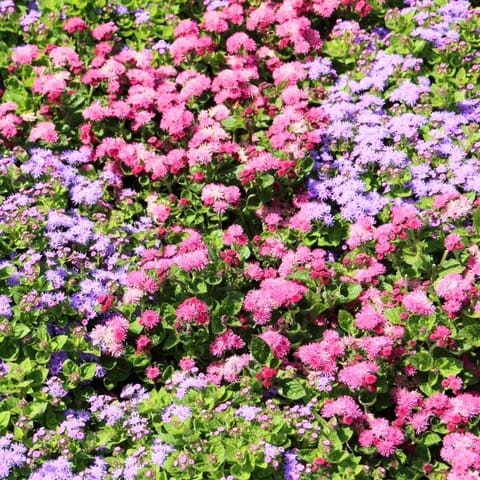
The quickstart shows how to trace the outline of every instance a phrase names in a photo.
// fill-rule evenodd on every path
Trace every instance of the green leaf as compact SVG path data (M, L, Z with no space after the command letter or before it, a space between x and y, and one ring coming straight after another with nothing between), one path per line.
M0 359L8 361L16 361L19 351L19 347L17 343L8 338L4 338L0 343Z
M354 317L348 312L345 310L340 310L338 313L338 322L340 326L345 332L350 333L355 329L354 321Z
M27 405L27 406L25 410L28 417L33 418L35 418L45 413L46 409L48 405L48 402L32 402Z
M417 353L410 357L409 362L416 368L421 371L428 371L433 368L435 364L433 356L429 352L423 351Z
M4 412L0 412L0 430L3 430L7 428L9 424L10 420L11 413L7 411L2 411Z
M280 391L281 395L291 400L297 400L305 397L307 393L306 392L302 384L299 380L295 379L289 379L284 382Z
M261 364L265 365L269 359L271 353L270 348L267 343L257 336L254 336L251 341L250 346L250 351L253 357Z
M235 115L227 118L222 121L222 124L226 131L234 131L238 129L245 129L245 122L244 118L239 116L240 115Z
M427 447L440 443L442 439L441 438L438 434L431 432L430 432L421 437L421 444L425 445Z
M458 333L460 339L464 339L466 343L472 346L476 347L480 347L480 324L471 324L461 329Z
M31 332L31 329L27 326L21 323L18 323L14 326L13 333L14 338L18 339L22 339L23 338Z
M96 372L97 364L93 363L88 363L86 364L85 364L80 367L81 377L82 381L89 380L90 380L95 376Z
M453 357L448 356L442 358L436 359L435 364L441 374L445 377L452 375L456 375L463 370L463 362Z

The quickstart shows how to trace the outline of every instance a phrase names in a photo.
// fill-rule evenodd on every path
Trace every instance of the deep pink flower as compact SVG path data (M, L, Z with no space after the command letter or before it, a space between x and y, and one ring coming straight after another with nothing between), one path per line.
M115 23L111 21L106 23L99 25L92 30L91 34L94 39L98 41L111 38L111 35L117 31L118 27L114 24Z
M195 297L190 297L185 300L177 307L176 312L176 317L180 327L181 326L186 323L190 324L205 325L209 322L210 318L208 306L205 302Z
M160 367L149 365L151 366L146 367L145 373L147 377L148 378L153 381L155 381L161 374L161 370L158 368Z
M376 381L376 376L374 375L378 370L378 365L372 361L364 361L353 365L342 368L339 372L338 376L338 380L353 389L363 387L374 384Z
M258 335L262 340L266 342L272 351L275 358L284 359L288 354L290 350L291 346L290 342L288 338L273 330L268 330Z
M141 325L150 330L157 326L162 320L162 318L156 311L150 310L145 310L142 314L139 320L140 325Z
M245 343L241 337L233 332L231 329L227 329L223 334L216 336L214 341L210 345L210 350L211 354L218 357L223 355L226 351L234 349L239 349L244 347Z

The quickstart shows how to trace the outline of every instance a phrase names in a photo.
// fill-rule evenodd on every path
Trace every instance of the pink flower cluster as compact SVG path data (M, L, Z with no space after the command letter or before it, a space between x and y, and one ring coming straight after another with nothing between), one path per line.
M271 322L272 311L280 307L287 307L292 304L300 301L307 292L307 288L303 285L297 282L280 278L269 278L261 281L259 290L250 290L246 295L243 302L243 308L248 312L252 313L253 319L258 325L263 325Z
M100 347L103 352L114 357L121 357L125 351L124 341L126 340L129 323L127 319L119 315L115 315L106 321L104 325L96 325L90 334L92 344Z

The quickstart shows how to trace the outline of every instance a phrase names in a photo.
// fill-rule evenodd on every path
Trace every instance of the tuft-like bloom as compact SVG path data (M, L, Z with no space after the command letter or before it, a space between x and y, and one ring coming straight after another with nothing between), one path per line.
M274 356L279 359L284 359L288 354L290 350L291 346L290 342L287 337L284 336L273 330L268 330L258 335L262 340L266 342L272 351Z
M12 54L12 61L21 65L26 64L30 64L34 60L40 56L38 46L31 44L20 46L15 48Z
M207 325L210 319L208 304L195 297L190 297L183 301L176 309L176 316L178 324L178 327L188 324Z
M429 315L435 313L435 307L433 303L429 300L425 292L418 289L414 291L407 294L403 297L402 304L409 312L417 314L425 315Z
M139 320L140 325L144 326L147 330L151 330L152 329L156 326L162 321L162 317L155 311L151 310L145 310L142 314Z

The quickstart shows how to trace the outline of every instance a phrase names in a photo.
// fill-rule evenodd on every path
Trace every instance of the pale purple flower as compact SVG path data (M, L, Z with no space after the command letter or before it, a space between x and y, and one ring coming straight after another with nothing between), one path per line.
M172 417L175 417L182 422L191 417L192 415L191 409L189 407L172 403L163 410L162 415L162 421L168 423L172 420Z
M156 465L162 468L169 454L175 451L174 447L169 444L165 443L160 439L156 438L151 448L151 462Z

